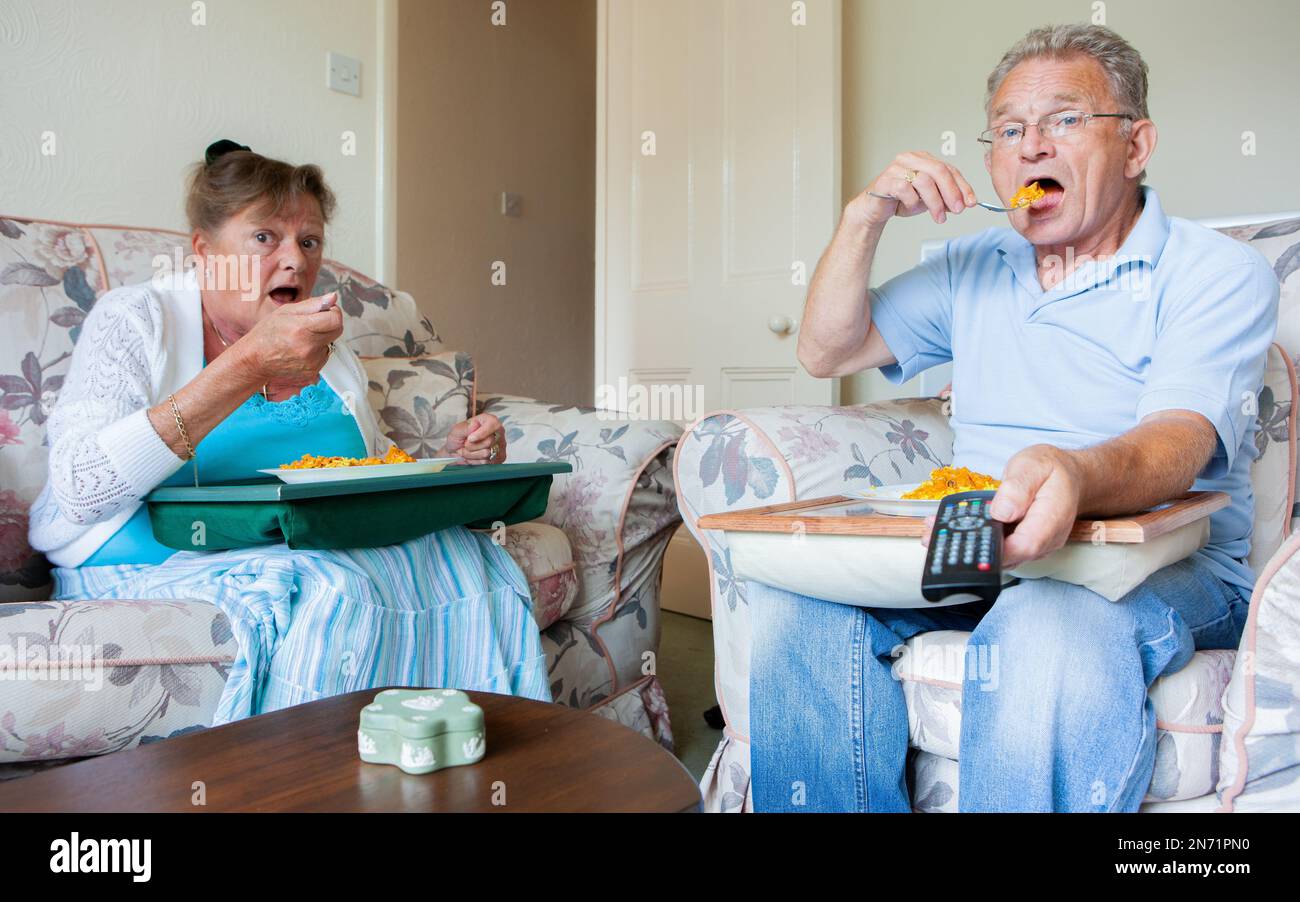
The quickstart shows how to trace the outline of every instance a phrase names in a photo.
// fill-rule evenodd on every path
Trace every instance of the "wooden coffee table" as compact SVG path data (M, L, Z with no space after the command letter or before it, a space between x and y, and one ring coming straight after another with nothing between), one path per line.
M677 759L657 744L619 723L565 706L488 693L467 692L485 712L487 754L478 763L412 776L393 766L362 763L358 755L356 735L360 711L383 687L328 698L0 783L0 811L301 812L537 812L684 812L700 810L701 798L696 781ZM194 805L195 783L202 781L207 805Z

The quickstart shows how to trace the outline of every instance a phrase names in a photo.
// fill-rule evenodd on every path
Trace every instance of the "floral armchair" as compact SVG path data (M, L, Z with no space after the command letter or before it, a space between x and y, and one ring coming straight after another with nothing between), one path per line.
M20 776L36 768L166 738L208 726L236 650L225 616L199 602L49 602L49 565L27 542L27 509L45 480L47 454L43 427L61 385L85 316L105 290L150 279L160 258L180 263L188 239L177 232L0 217L0 584L0 777ZM674 423L603 418L596 411L479 390L472 355L448 349L408 293L394 291L337 262L326 261L313 293L339 290L347 343L362 357L370 379L369 399L389 437L412 454L438 447L451 425L473 411L491 411L507 426L511 461L565 460L574 471L554 478L546 515L506 530L505 545L529 580L555 700L622 722L670 748L673 741L661 684L648 661L658 649L660 573L667 544L680 519L670 472L680 428ZM85 649L93 664L82 681L54 653Z
M1180 672L1157 679L1149 693L1157 712L1158 742L1155 774L1142 810L1300 811L1300 534L1296 528L1296 356L1300 347L1300 218L1291 214L1231 224L1209 223L1260 250L1273 265L1282 287L1279 327L1258 398L1257 456L1252 471L1256 505L1251 563L1258 577L1245 633L1238 651L1201 651ZM734 812L753 810L749 781L749 724L750 615L746 581L734 569L726 532L700 529L697 522L705 514L833 495L882 484L923 480L932 468L952 461L952 436L941 398L909 398L855 407L796 406L712 412L693 424L681 438L674 466L683 520L707 553L710 571L718 699L727 727L701 784L706 810ZM962 654L968 633L946 631L921 635L908 642L899 667L908 708L913 807L919 811L954 811L957 807ZM929 654L944 643L962 646L956 654ZM924 636L927 654L910 655Z

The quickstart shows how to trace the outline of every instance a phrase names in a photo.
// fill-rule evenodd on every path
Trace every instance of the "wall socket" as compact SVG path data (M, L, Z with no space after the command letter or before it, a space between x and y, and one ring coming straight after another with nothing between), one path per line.
M520 217L522 212L522 200L521 195L507 192L503 192L501 196L501 212L503 216L515 218Z
M327 87L332 90L360 97L361 92L360 87L361 61L330 51L327 55Z

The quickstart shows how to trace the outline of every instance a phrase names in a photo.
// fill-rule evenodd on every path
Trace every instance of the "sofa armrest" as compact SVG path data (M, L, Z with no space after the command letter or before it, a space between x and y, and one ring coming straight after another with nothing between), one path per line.
M506 430L509 461L560 461L572 464L574 472L554 477L547 511L539 520L561 528L569 538L580 577L579 595L565 619L580 621L603 620L647 578L657 578L665 541L680 519L672 476L672 457L682 429L670 421L630 419L591 407L551 404L526 397L496 393L481 393L474 409L498 416Z
M0 676L0 764L60 760L105 754L207 727L213 722L230 669L237 657L238 644L226 615L210 603L185 599L129 600L23 601L0 604L0 644L12 650Z
M684 518L694 532L695 519L705 514L839 494L882 484L924 480L933 468L951 462L952 435L943 398L904 398L855 407L790 406L718 411L705 416L690 427L679 444L676 481Z
M1222 811L1300 811L1300 656L1296 655L1300 644L1300 532L1292 533L1259 572L1231 679L1223 696L1223 721L1219 752L1219 780L1217 786Z

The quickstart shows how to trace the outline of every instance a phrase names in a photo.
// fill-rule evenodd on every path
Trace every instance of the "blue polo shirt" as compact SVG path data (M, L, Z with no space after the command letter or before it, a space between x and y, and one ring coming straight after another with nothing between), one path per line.
M1015 452L1040 442L1071 450L1094 445L1132 429L1146 415L1169 408L1196 411L1213 423L1218 435L1216 454L1194 483L1194 489L1227 491L1232 504L1212 515L1209 543L1198 553L1222 579L1248 598L1255 576L1246 562L1254 518L1250 466L1257 455L1254 397L1261 388L1267 352L1277 327L1279 284L1266 259L1250 246L1184 219L1166 217L1154 190L1145 186L1141 216L1114 258L1086 263L1050 291L1041 288L1033 245L1011 228L996 228L948 241L945 251L868 292L872 319L898 363L880 369L896 385L935 365L953 361L954 464L998 476Z

